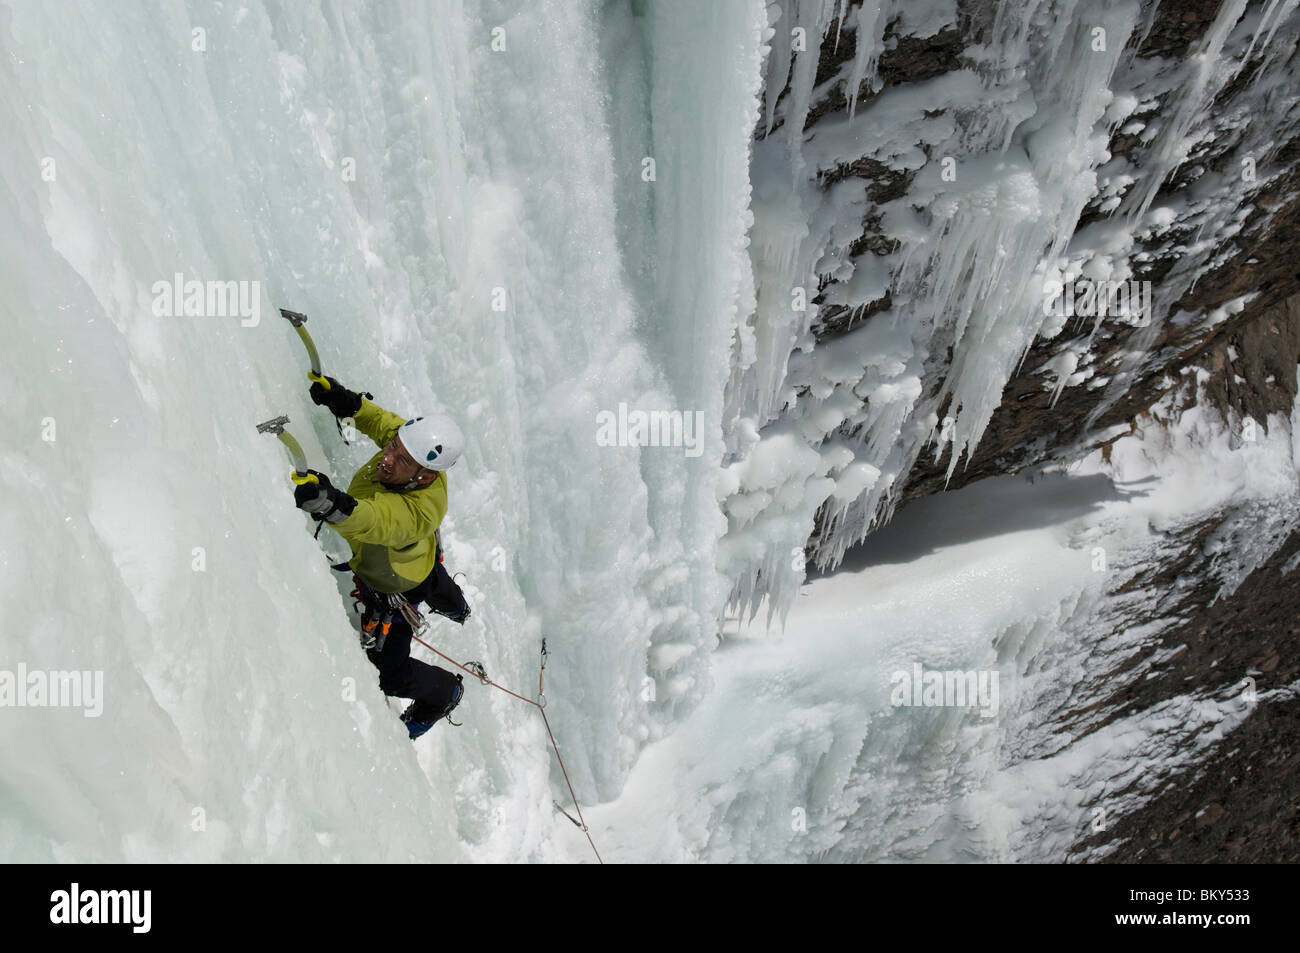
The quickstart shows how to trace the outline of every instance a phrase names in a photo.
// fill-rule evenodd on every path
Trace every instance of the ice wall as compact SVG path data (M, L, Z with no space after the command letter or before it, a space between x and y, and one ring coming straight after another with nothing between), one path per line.
M339 74L348 56L377 56L335 41L360 25L305 12L272 22L261 9L150 7L17 4L0 12L4 229L4 395L13 425L4 450L4 668L102 671L103 713L90 719L77 710L7 709L0 723L6 754L2 854L13 860L422 859L461 857L452 789L428 786L358 659L321 553L286 500L286 459L253 431L253 423L288 410L314 464L339 474L317 444L302 393L302 357L268 309L273 300L313 312L329 370L354 380L378 371L379 313L412 314L412 293L395 246L404 224L381 205L385 193L408 193L412 183L385 170L383 146L361 119L382 127L386 110L377 89L342 84L333 110L309 91L312 79ZM261 318L156 316L151 285L178 272L194 278L262 282ZM338 174L340 154L354 154L362 171L356 196ZM392 388L389 400L430 399L426 376L411 375L411 390ZM207 55L191 50L192 28L206 28ZM346 677L357 677L357 702L345 702Z
M585 858L586 843L550 805L563 789L539 718L522 703L472 684L451 728L411 746L362 657L327 559L345 549L328 529L317 543L292 503L285 454L253 424L286 412L312 463L343 482L372 451L340 443L329 417L306 399L305 354L274 306L306 311L327 372L398 412L447 411L465 423L470 448L452 473L445 540L452 569L467 572L476 612L465 630L435 621L433 641L455 657L483 659L493 677L527 694L536 684L539 643L549 639L548 709L578 793L588 804L616 793L643 743L701 697L725 587L715 567L722 397L733 324L751 291L745 243L750 133L756 120L763 10L759 4L417 3L363 5L151 3L0 6L0 198L4 215L2 392L12 425L3 453L4 666L104 672L104 711L5 710L0 853L11 859L429 860ZM600 445L596 414L620 405L702 416L700 448ZM155 314L153 285L178 273L198 281L256 282L260 318Z

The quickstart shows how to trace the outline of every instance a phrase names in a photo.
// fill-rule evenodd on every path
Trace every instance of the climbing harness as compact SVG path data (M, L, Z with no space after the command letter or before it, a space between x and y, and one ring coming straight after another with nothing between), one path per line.
M368 651L381 652L395 617L400 614L414 633L423 630L427 624L425 617L402 593L380 593L367 586L358 576L353 574L354 587L350 594L353 601L353 610L361 613L361 646ZM469 661L464 667L482 681L487 681L487 671L480 661ZM348 568L346 563L331 568ZM449 723L460 727L448 717ZM456 707L454 703L448 712Z
M360 639L363 650L381 652L396 616L400 614L415 632L425 622L420 614L401 593L383 593L372 590L354 573L354 588L349 594L353 601L353 610L361 613Z

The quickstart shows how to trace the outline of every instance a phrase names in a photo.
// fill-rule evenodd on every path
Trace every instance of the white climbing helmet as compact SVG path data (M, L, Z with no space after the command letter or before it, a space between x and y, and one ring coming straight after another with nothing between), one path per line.
M437 471L444 471L451 468L463 452L465 445L464 436L455 422L445 415L435 414L409 420L399 428L398 435L402 445L417 464L424 468Z

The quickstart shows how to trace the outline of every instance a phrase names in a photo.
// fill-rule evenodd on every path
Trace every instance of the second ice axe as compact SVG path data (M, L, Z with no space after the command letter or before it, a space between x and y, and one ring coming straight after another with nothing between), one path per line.
M257 425L257 432L262 433L270 433L276 435L288 451L294 463L295 469L291 476L292 481L297 484L314 483L319 482L316 476L308 472L305 454L300 444L283 426L290 421L286 414Z

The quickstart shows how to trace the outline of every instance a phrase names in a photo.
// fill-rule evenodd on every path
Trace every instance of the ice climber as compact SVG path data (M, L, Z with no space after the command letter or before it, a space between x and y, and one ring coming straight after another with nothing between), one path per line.
M463 593L443 567L437 531L448 507L447 473L464 450L464 436L451 418L437 414L408 420L381 408L328 376L311 384L310 397L340 419L351 417L357 429L382 448L353 477L346 493L333 485L325 474L310 470L318 482L303 483L294 491L297 506L332 527L350 543L352 558L337 568L352 568L357 588L353 593L363 605L362 642L370 661L379 671L379 685L384 694L413 699L401 717L414 740L457 707L463 691L461 676L411 658L412 621L419 621L414 609L424 601L436 612L462 625L471 612Z

